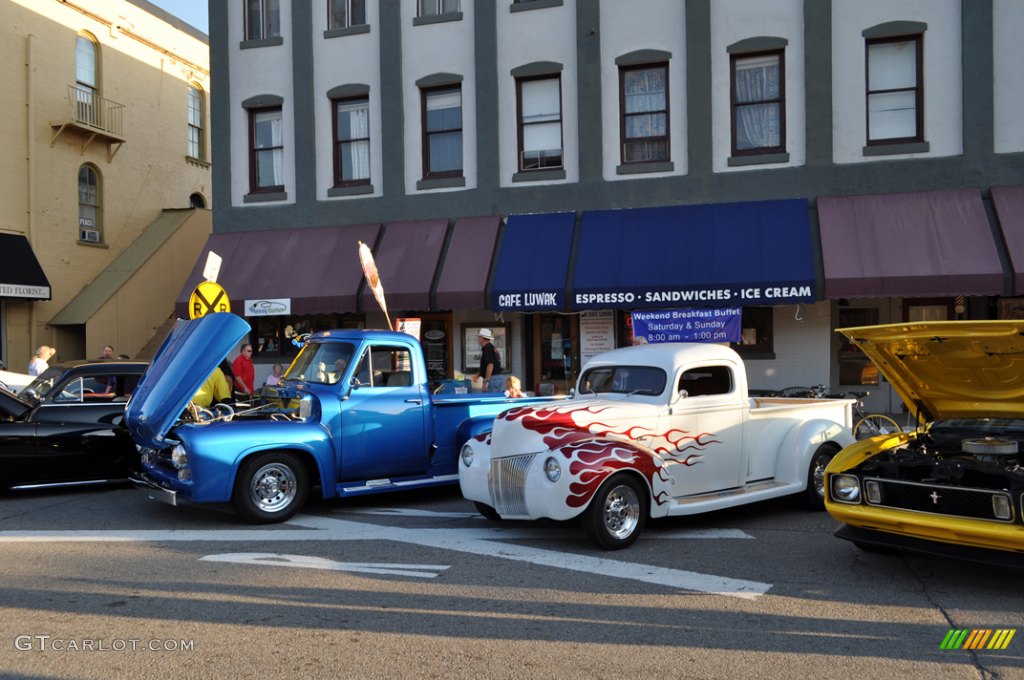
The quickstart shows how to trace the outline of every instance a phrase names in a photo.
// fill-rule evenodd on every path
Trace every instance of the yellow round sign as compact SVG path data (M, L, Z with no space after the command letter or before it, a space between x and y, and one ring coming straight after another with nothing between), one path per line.
M230 312L230 304L226 291L219 284L209 281L204 281L198 285L189 300L189 313L190 319L195 319L212 312Z

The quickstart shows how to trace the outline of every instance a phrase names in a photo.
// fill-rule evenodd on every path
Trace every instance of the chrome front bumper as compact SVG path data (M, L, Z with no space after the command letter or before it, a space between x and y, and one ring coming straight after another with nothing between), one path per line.
M163 488L151 480L141 473L133 472L129 478L130 482L136 487L144 490L150 499L170 505L175 506L179 505L177 498L177 492Z

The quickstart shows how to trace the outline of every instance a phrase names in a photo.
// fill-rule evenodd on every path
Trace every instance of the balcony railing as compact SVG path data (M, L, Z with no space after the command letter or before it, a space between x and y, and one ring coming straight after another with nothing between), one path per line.
M68 85L67 101L69 108L69 117L65 120L52 123L54 130L51 140L51 147L62 132L67 129L74 130L86 137L81 149L83 153L90 143L97 138L107 143L108 151L108 162L112 160L117 151L125 141L123 135L123 117L124 105L105 98L90 89L76 85Z
M70 105L72 119L76 122L120 137L123 130L123 113L124 105L109 100L88 89L75 85L68 85L68 101Z

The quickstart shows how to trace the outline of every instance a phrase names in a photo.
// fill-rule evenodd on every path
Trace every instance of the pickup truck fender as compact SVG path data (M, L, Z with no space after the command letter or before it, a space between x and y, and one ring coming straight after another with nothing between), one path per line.
M671 493L671 480L663 458L653 450L631 441L618 438L595 437L580 439L557 447L537 462L542 467L550 454L562 454L556 458L562 465L562 474L566 489L565 504L579 514L589 506L600 487L609 477L619 472L626 472L641 480L647 490L651 517L659 517L667 515Z
M793 484L799 484L800 488L806 488L808 470L811 458L818 448L824 444L831 444L837 453L842 449L855 441L850 430L833 421L822 419L812 419L798 424L786 435L779 450L776 466L776 480Z
M336 479L334 448L330 435L321 424L313 422L304 423L265 421L217 423L179 428L176 434L188 451L196 485L192 488L191 500L195 502L226 502L230 500L239 468L248 457L266 451L291 452L304 462L309 472L311 486L319 484L322 479ZM325 499L335 495L335 484L322 484ZM244 448L237 448L240 441L248 442Z

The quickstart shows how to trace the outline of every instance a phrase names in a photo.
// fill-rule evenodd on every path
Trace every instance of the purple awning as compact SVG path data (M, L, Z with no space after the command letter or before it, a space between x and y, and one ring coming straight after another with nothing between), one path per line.
M426 311L430 309L430 292L444 243L449 220L439 220L390 223L386 225L381 242L374 252L374 258L389 310ZM378 309L377 303L367 286L363 293L362 309L366 311Z
M969 295L997 295L1003 292L1003 269L980 193L976 188L876 195L819 197L817 201L825 281L825 297L830 298L871 297L915 297Z
M450 242L439 278L433 308L438 309L459 309L482 310L486 307L486 288L501 218L494 216L459 219L454 226Z
M357 311L357 297L363 276L358 257L358 241L372 245L377 241L380 224L344 226L217 233L210 236L204 249L176 303L176 313L184 318L188 315L187 303L194 289L203 279L202 273L210 250L221 256L223 262L217 281L228 294L233 312L245 317L244 300L291 299L291 314L340 313Z
M992 199L1004 237L1013 272L1013 295L1024 295L1024 186L1014 186L1012 187L995 187L991 189Z

